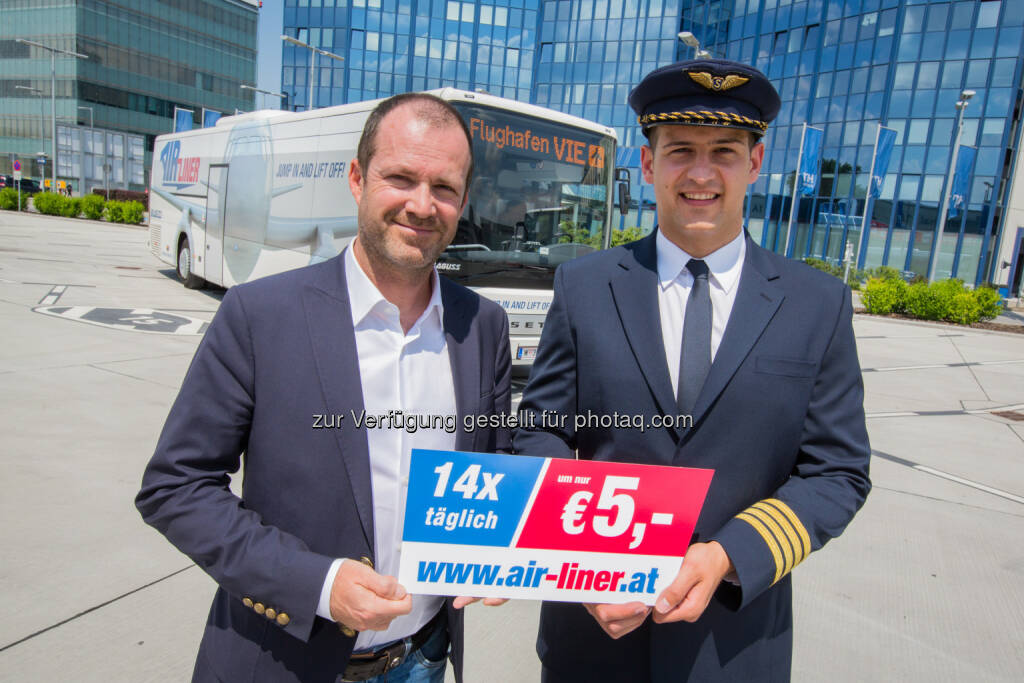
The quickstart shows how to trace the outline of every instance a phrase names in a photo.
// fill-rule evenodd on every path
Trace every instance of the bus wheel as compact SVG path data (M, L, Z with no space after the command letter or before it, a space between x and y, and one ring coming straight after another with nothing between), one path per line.
M182 239L179 246L177 262L177 275L182 281L185 287L191 289L201 289L204 283L203 279L194 275L191 270L191 254L188 237Z

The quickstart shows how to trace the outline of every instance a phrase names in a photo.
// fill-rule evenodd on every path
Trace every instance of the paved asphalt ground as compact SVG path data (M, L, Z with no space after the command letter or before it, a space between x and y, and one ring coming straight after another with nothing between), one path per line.
M0 501L0 681L184 681L189 676L213 587L212 580L141 522L132 501L159 430L200 337L194 332L216 312L222 292L184 290L167 267L147 252L145 229L0 212L0 473L4 489ZM1024 420L1024 340L1022 336L859 316L855 323L866 388L875 490L847 532L796 570L794 680L839 683L865 681L1024 681ZM537 603L519 602L500 608L469 607L468 681L537 681L539 668L533 650ZM44 314L38 307L56 307L59 312L121 323L120 329ZM150 333L137 330L176 330L190 334Z

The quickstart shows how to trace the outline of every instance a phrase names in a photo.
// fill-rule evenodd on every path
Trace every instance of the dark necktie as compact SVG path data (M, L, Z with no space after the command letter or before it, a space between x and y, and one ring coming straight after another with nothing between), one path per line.
M680 357L677 403L680 414L691 415L711 366L712 305L709 291L708 268L704 260L692 259L685 266L695 278L686 306Z

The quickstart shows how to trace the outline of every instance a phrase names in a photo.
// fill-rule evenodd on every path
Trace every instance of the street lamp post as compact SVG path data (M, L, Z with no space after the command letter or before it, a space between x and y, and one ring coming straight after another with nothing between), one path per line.
M287 100L288 95L285 93L274 92L262 89L252 86L245 84L240 84L241 89L251 90L255 92L273 96L277 97L282 100Z
M706 59L712 57L711 53L701 48L699 41L693 33L688 31L683 31L678 34L678 38L686 45L694 49L695 50L694 57L696 59Z
M52 156L51 161L52 167L51 171L52 185L52 190L56 192L56 168L57 164L56 141L56 117L55 94L55 58L58 53L83 59L88 59L87 55L51 47L29 40L18 38L16 42L28 45L49 51L51 56L51 112Z
M934 250L928 274L929 283L934 282L937 263L941 254L941 245L944 228L946 223L949 200L952 190L952 186L961 140L963 121L963 117L969 101L976 93L972 90L963 90L955 106L958 110L957 125L950 167L946 175L945 189L941 206L935 239Z
M313 92L315 81L315 58L317 54L332 58L339 61L344 61L343 57L308 44L304 42L286 35L281 35L281 39L292 44L311 50L310 63L310 73L308 83L309 90L308 109L311 110L314 108L314 96Z

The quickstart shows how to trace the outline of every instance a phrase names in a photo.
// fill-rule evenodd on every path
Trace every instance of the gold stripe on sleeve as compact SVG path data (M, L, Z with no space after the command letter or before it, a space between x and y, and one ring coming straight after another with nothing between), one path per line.
M804 546L804 556L808 555L811 551L811 542L806 529L797 516L789 506L781 500L776 498L769 498L761 501L774 507L780 511L790 523L792 527L797 533Z
M762 537L773 557L776 567L775 575L772 584L776 583L783 574L783 560L777 543L766 526L758 519L745 511L738 514L736 518L744 521L751 525Z
M758 518L772 531L781 549L784 560L782 575L789 573L801 559L798 545L794 542L796 538L790 538L788 533L781 527L770 513L760 508L758 503L746 509L745 512ZM796 557L793 556L796 550Z
M789 568L790 571L803 561L808 553L804 547L798 533L793 527L789 519L780 511L764 500L757 502L753 507L760 510L764 513L768 515L778 524L793 550L794 560L793 564Z

